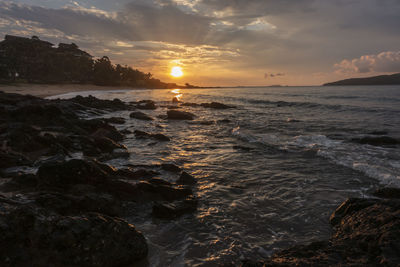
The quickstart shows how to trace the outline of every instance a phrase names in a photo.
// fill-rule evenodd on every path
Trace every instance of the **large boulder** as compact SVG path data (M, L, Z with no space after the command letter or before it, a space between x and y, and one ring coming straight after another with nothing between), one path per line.
M133 111L130 115L130 118L133 118L141 120L149 121L153 120L153 118L149 116L142 112L138 111L134 112Z
M139 101L136 106L139 109L149 110L153 110L157 109L157 106L156 106L154 101L150 100L141 100L143 101Z
M392 137L386 136L365 136L367 137L357 138L353 138L352 141L356 143L362 144L366 144L376 146L389 146L398 145L400 144L400 140L396 139Z
M158 140L159 141L170 141L170 138L164 135L159 133L155 134L146 133L146 132L138 130L135 130L134 133L136 138L141 139L145 139L149 138Z
M175 110L168 110L167 113L167 119L174 120L194 120L192 119L196 116L193 114L188 112Z
M121 219L95 213L91 213L73 216L62 216L33 206L18 204L0 200L1 209L0 218L0 258L1 266L124 266L131 265L147 256L148 250L146 241L142 234L136 230L134 226Z
M300 245L277 252L270 258L263 262L245 262L243 266L348 266L398 266L400 259L400 200L394 199L362 199L352 198L345 201L332 215L330 221L333 227L333 232L329 241L314 242L308 245Z
M210 103L204 103L200 104L202 107L214 109L228 109L233 107L226 105L222 103L216 102L212 102Z

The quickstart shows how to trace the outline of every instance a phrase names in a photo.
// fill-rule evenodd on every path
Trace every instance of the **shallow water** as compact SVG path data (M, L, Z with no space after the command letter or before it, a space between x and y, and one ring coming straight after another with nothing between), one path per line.
M275 250L317 239L326 239L330 236L329 216L342 201L349 197L365 197L372 190L382 184L400 186L400 147L379 147L354 143L350 139L374 134L378 131L386 131L388 136L400 138L400 86L364 87L301 87L165 90L128 90L78 93L107 99L118 98L125 101L149 99L156 101L159 108L154 111L143 111L157 119L151 122L145 122L129 119L129 112L117 112L106 115L126 117L127 123L117 128L164 134L172 138L171 142L155 143L150 140L136 140L133 135L127 135L125 142L131 153L130 160L114 160L109 162L119 168L127 164L149 164L172 161L194 175L199 180L194 190L199 200L198 212L173 221L151 220L151 206L146 210L138 210L135 215L127 219L146 235L150 246L149 266L213 266L223 263L239 264L242 258L260 259L268 256ZM180 94L181 101L200 103L215 101L233 105L237 108L225 110L214 110L201 107L186 107L182 109L197 114L195 121L166 121L156 117L165 113L172 97ZM178 177L163 172L161 177L173 181ZM60 97L71 97L75 94L67 94Z

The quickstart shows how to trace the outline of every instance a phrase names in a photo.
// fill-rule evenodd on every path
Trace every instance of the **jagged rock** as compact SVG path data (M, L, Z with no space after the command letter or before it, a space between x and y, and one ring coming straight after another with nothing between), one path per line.
M150 138L155 139L161 141L170 141L170 138L162 134L150 134L139 130L135 130L134 133L137 139L138 138Z
M186 102L184 103L179 104L182 106L197 107L200 105L196 103Z
M372 194L375 196L382 198L389 198L400 199L400 188L382 188L377 190Z
M184 198L188 196L193 194L192 190L189 188L181 186L173 186L157 183L159 182L154 183L148 182L141 182L137 184L137 189L141 192L136 192L139 196L143 196L147 199L158 200L156 199L171 201Z
M160 173L150 170L141 169L134 171L130 168L125 168L127 169L121 169L117 170L116 174L122 178L127 179L131 179L135 180L151 178L159 174Z
M29 160L23 155L19 153L9 152L4 151L0 150L0 169L5 168L13 167L15 166L30 165L33 163Z
M153 216L163 219L173 219L177 217L181 216L185 214L195 212L197 208L197 200L191 197L185 198L187 199L171 202L173 203L157 203L153 206L152 211Z
M202 107L216 109L228 109L233 107L217 102L212 102L210 103L204 103L200 104Z
M75 97L68 100L66 101L69 101L74 102L87 107L99 109L104 109L113 111L126 110L130 110L135 109L130 105L129 105L118 99L109 100L105 100L99 99L91 95L87 97L83 97L79 95Z
M150 100L141 100L143 101L139 101L136 107L139 109L149 110L153 110L157 109L157 106L156 106L154 101Z
M192 119L196 116L193 114L188 112L173 110L168 110L167 113L167 119L174 120L194 120Z
M139 111L136 112L132 112L130 115L131 118L135 118L136 119L150 121L154 119L144 113Z
M191 185L197 183L196 179L191 175L184 171L183 171L180 176L178 180L175 182L178 184L187 185Z
M308 245L299 245L276 253L270 258L265 261L251 264L246 263L242 266L397 266L400 261L400 200L394 199L357 199L353 198L345 201L331 216L331 223L333 227L333 232L329 241L314 242Z
M2 211L0 215L0 261L2 266L122 266L131 265L147 256L148 250L146 241L142 234L136 230L134 226L121 219L95 213L72 216L63 216L27 205L16 204L10 201L0 201Z
M161 168L164 170L171 172L178 173L182 171L180 167L176 166L175 164L167 163L163 163L162 165L161 163Z

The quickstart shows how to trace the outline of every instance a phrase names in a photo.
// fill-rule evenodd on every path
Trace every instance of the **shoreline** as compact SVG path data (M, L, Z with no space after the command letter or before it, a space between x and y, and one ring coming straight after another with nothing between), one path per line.
M28 261L41 265L48 263L63 266L71 264L70 255L74 256L74 265L106 265L117 262L121 265L137 264L147 260L149 250L145 235L125 220L133 212L140 211L157 220L172 221L185 214L189 215L197 211L196 183L197 178L171 162L138 166L132 165L117 169L105 163L108 159L129 158L130 154L127 148L121 143L127 134L134 134L136 138L147 138L159 142L172 142L169 137L159 133L147 133L137 129L133 132L124 130L117 130L114 125L124 125L126 117L101 118L86 120L79 118L78 113L96 109L105 115L113 111L130 111L129 119L150 120L141 110L153 110L158 108L155 102L148 100L127 103L120 100L101 100L94 97L78 97L67 100L48 100L29 96L0 94L0 110L4 115L0 125L6 134L0 140L4 145L0 149L0 175L2 182L0 186L0 204L4 211L0 217L4 222L0 229L0 244L7 248L0 255L0 260L5 266L22 265ZM330 217L333 233L330 239L291 247L277 252L262 261L255 259L236 259L236 263L243 262L242 266L276 266L387 265L391 266L400 261L397 244L400 239L400 189L382 188L368 198L350 199L342 203ZM176 120L191 120L191 112L168 110L166 119ZM232 108L221 103L180 103L181 107L192 105L202 108L220 109ZM9 169L17 166L32 166L38 169L36 173L25 173ZM114 241L104 243L103 236L111 236ZM57 248L70 244L61 254ZM82 153L82 158L70 157L75 153ZM172 176L171 182L159 177ZM25 257L20 259L21 248ZM57 230L57 235L52 234L53 229ZM7 247L3 244L17 244Z
M101 86L86 84L38 84L22 84L8 85L0 84L0 91L3 91L5 93L15 93L23 95L30 95L42 98L69 93L75 92L92 91L103 91L126 90L148 90L145 88L137 88L118 86ZM149 90L153 89L148 89Z

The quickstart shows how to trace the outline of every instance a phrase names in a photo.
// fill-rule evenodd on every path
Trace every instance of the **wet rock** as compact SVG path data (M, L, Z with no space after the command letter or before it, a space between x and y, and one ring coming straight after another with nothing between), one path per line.
M367 137L357 138L353 138L352 141L356 143L362 144L366 144L376 146L398 145L400 144L400 140L387 136L381 136L373 137L365 136Z
M370 132L367 134L374 135L387 135L389 134L388 131L381 130L378 130Z
M113 151L117 149L121 149L125 151L127 150L126 146L118 144L109 138L105 137L97 137L93 139L95 147L99 149L100 151L108 153L112 153Z
M75 184L90 184L95 185L105 184L108 180L111 173L115 172L115 170L111 168L93 161L86 161L77 159L73 159L65 162L51 162L43 164L39 169L37 174L39 181L39 185L44 186L56 187L63 189Z
M192 119L196 116L194 114L187 112L175 110L168 110L167 113L167 119L174 120L194 120Z
M94 213L72 216L63 216L47 212L29 205L20 205L2 202L2 211L0 215L0 248L0 261L3 266L122 266L131 265L147 256L148 250L146 241L142 234L124 220Z
M136 107L139 109L148 110L153 110L157 109L157 106L156 106L154 101L150 100L143 100L138 102Z
M144 113L139 111L136 112L132 112L130 115L131 118L135 118L136 119L150 121L154 119Z
M265 261L259 266L397 266L400 261L400 200L396 199L357 199L353 198L345 201L331 216L331 223L333 227L333 232L329 241L314 242L308 245L303 245L297 246L275 253L272 257Z
M183 215L189 213L195 212L197 208L197 200L191 197L179 201L175 201L171 203L157 203L153 206L152 211L152 215L155 217L162 219L173 219Z
M200 105L196 103L186 102L184 103L179 104L182 106L197 107Z
M23 155L19 153L12 152L8 152L1 150L0 151L0 169L4 168L8 168L16 166L30 165L33 163L29 160Z
M218 123L229 123L232 121L228 119L221 119L223 120L218 120Z
M177 184L188 185L192 185L196 183L197 183L196 179L191 175L184 171L183 171L180 176L178 180L176 182Z
M167 163L163 163L162 165L161 163L161 168L164 170L171 172L178 173L182 171L180 167L176 166L175 164Z
M375 196L382 198L396 199L400 199L400 188L382 188L377 190L372 194Z
M105 123L101 120L93 119L95 120L89 120L85 121L85 123L84 127L89 129L89 134L94 137L106 137L116 142L123 140L123 136L115 127Z
M212 102L210 103L204 103L200 104L202 107L214 109L228 109L233 107L217 102Z
M163 200L172 201L184 198L193 194L192 190L189 188L181 186L171 186L158 183L142 182L137 184L138 192L135 192L143 199L143 195L146 199L150 199L154 200L159 199Z
M178 98L177 97L173 97L172 102L173 103L179 103L180 102Z
M125 124L125 119L121 117L113 117L109 118L105 118L104 121L108 123L115 124Z
M159 175L159 173L155 171L143 169L135 170L134 172L131 168L127 168L125 169L121 169L117 170L116 175L120 176L121 178L137 180L142 179L152 178L153 177Z
M99 99L90 95L87 97L83 97L79 95L75 97L65 101L70 101L87 107L99 109L104 109L113 111L126 110L130 110L134 109L134 107L130 105L125 103L119 99L109 100L105 100Z
M56 212L62 215L75 215L80 214L83 212L96 212L104 214L111 216L118 216L122 213L120 201L109 194L97 192L87 192L82 195L62 194L54 192L39 192L35 193L31 193L28 197L34 199L35 203L40 206L49 210Z
M159 141L170 141L170 138L162 134L150 134L139 130L135 130L134 133L137 139L138 138L145 138L143 139L150 138L155 139Z

